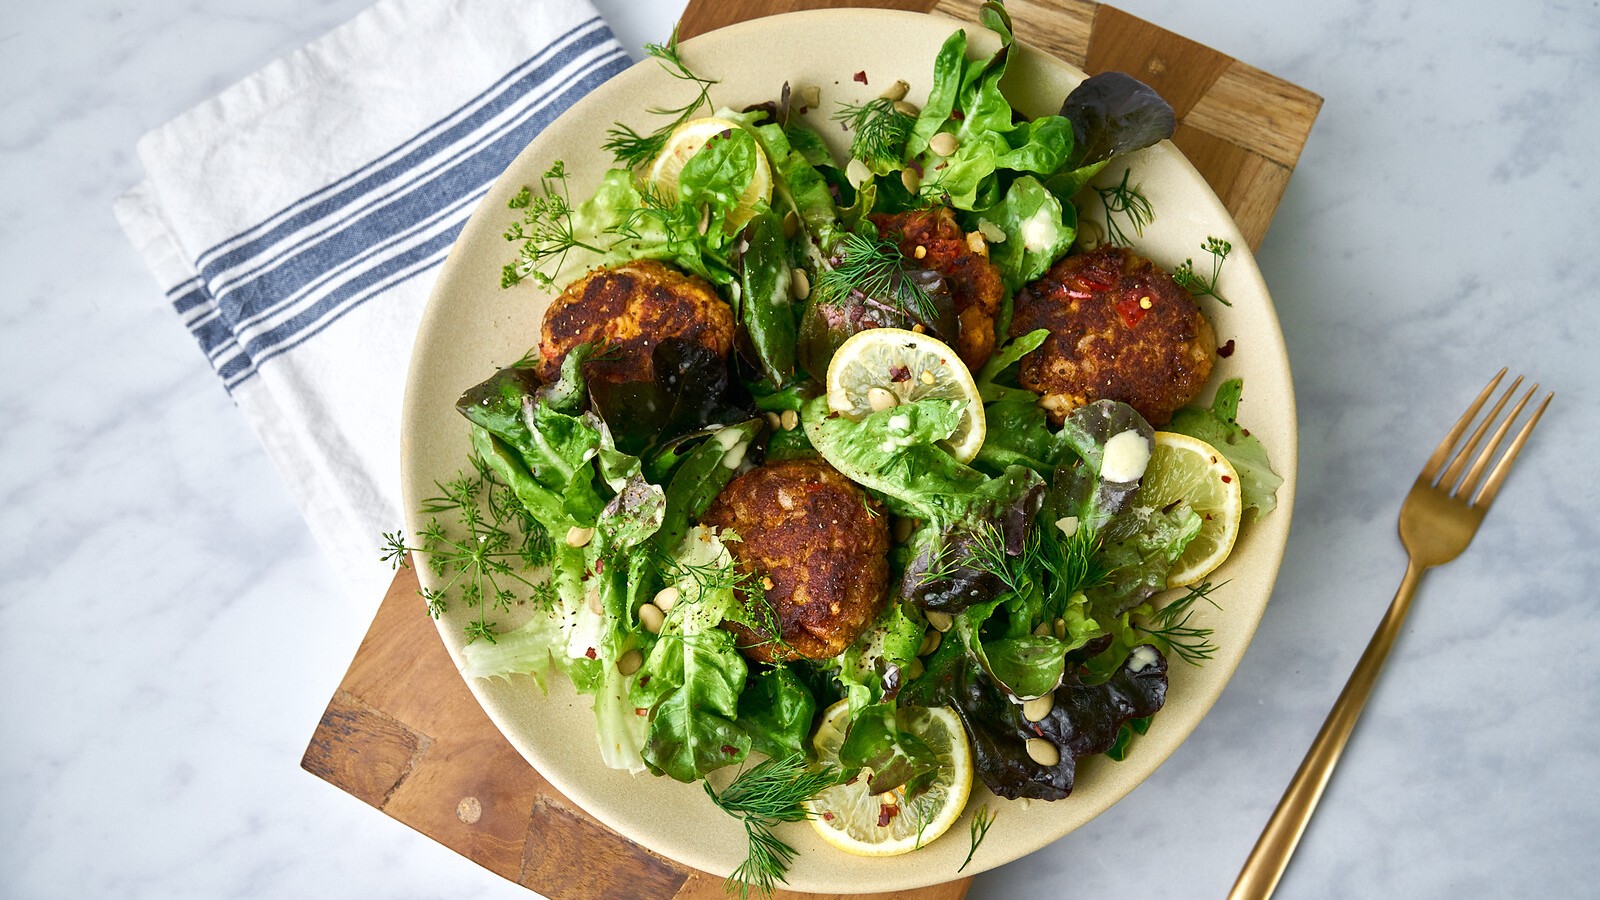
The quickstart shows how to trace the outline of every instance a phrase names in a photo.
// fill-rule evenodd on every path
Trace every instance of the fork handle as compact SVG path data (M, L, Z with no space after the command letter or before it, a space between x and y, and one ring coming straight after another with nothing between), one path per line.
M1424 569L1411 559L1395 597L1307 753L1243 867L1227 900L1265 900L1272 895L1317 805L1397 637Z

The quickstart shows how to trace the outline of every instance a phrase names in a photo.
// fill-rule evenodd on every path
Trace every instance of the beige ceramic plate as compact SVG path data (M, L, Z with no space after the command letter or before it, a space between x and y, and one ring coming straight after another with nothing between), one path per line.
M965 874L1007 863L1062 837L1125 796L1177 748L1216 700L1243 655L1269 597L1287 537L1295 484L1296 424L1287 354L1271 302L1248 248L1220 202L1187 160L1168 143L1131 158L1132 179L1154 203L1156 218L1135 247L1169 270L1191 257L1208 266L1201 243L1213 234L1234 243L1219 285L1232 307L1204 301L1221 341L1234 340L1237 351L1220 362L1212 382L1243 375L1246 387L1241 420L1265 442L1284 481L1277 511L1260 523L1247 523L1234 555L1213 579L1229 583L1215 594L1222 611L1197 605L1196 624L1216 629L1217 656L1199 669L1175 660L1167 706L1124 763L1095 759L1080 766L1075 794L1057 803L1002 801L978 790L967 813L986 803L1001 814ZM500 268L513 254L500 234L512 218L505 201L559 159L566 162L575 201L597 182L610 159L599 147L613 121L649 131L659 123L644 108L682 104L689 88L648 60L617 76L558 119L518 157L471 218L442 272L420 331L410 372L403 427L405 501L414 518L419 501L467 464L469 428L452 406L463 390L518 359L537 342L537 324L547 297L529 283L504 292L497 287ZM747 22L683 43L683 55L696 72L719 79L712 101L735 108L776 98L782 83L821 85L824 108L809 115L842 157L846 135L826 118L839 102L868 100L897 78L910 82L913 103L925 98L937 48L959 24L949 19L888 11L842 10L790 14ZM741 824L713 807L699 786L605 769L596 752L590 704L561 679L543 696L531 679L475 681L469 685L505 736L557 788L612 828L658 853L722 876L742 862L745 840ZM785 827L780 835L802 851L788 876L792 889L815 892L893 891L951 880L969 850L966 820L919 852L884 860L850 857L821 843L805 823ZM1039 52L1022 52L1012 59L1007 91L1029 115L1051 114L1084 74ZM459 609L439 622L443 641L459 661L464 620ZM993 50L995 38L980 26L966 25L975 52ZM1103 175L1119 179L1125 164L1118 162ZM851 79L864 69L870 86ZM1174 823L1151 822L1155 834Z

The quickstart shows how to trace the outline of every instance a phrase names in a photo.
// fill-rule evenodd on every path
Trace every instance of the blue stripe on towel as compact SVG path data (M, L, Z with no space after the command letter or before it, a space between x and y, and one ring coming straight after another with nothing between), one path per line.
M511 126L516 143L507 145L503 135L486 136L489 144L471 146L425 170L412 173L416 182L404 185L404 192L378 205L348 210L252 279L221 286L204 272L223 313L237 331L253 330L255 325L322 275L347 265L382 240L411 230L431 216L492 181L555 116L612 75L604 65L625 58L620 50L595 62L589 70L575 73L566 81L527 98L526 105L534 108L547 99L551 101L542 109L528 113L526 119Z
M167 294L231 392L256 374L259 365L306 342L343 316L391 288L439 266L486 188L532 139L578 99L631 64L603 23L596 18L567 32L462 106L389 152L202 254L196 266L201 275L171 287ZM450 156L438 156L499 118L502 122ZM554 85L549 79L578 60L583 66ZM370 196L388 186L392 193L376 206ZM311 230L291 247L279 248L290 236ZM275 254L252 262L252 254ZM242 264L253 268L239 275Z
M296 201L258 224L203 251L197 258L197 268L203 273L233 267L233 259L249 259L307 223L324 217L337 208L356 201L375 184L392 181L413 166L432 157L442 148L470 133L476 125L459 121L463 114L507 93L508 82L514 92L520 84L523 93L537 86L538 81L527 82L530 66L543 68L550 54L567 50L576 39L592 47L612 38L610 33L597 17L577 26L555 39L473 98L390 151L328 185ZM267 233L259 233L266 224L274 226ZM241 246L239 240L249 237L249 243Z

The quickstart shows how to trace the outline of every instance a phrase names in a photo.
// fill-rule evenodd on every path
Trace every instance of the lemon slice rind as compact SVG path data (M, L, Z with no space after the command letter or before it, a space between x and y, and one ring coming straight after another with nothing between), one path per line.
M951 347L929 335L897 328L879 328L860 331L846 340L836 351L827 369L826 384L829 408L858 421L880 408L873 405L873 390L882 390L898 404L930 399L965 401L960 424L944 444L955 458L964 463L972 461L985 440L986 430L982 400L970 371Z
M824 842L853 855L879 857L903 854L925 846L948 831L962 815L972 788L973 772L971 753L962 724L952 709L940 708L908 708L914 731L928 743L942 763L937 781L923 794L907 804L900 790L876 797L868 792L865 772L849 784L836 785L823 790L806 803L813 827ZM826 711L814 741L821 763L836 763L848 714L848 703L842 700ZM892 816L883 815L885 805L897 808Z
M1225 456L1205 441L1180 433L1158 431L1155 435L1155 448L1141 484L1140 503L1163 507L1179 501L1187 503L1202 519L1201 530L1186 548L1169 573L1167 587L1174 588L1196 584L1221 565L1228 558L1237 539L1243 510L1238 475Z

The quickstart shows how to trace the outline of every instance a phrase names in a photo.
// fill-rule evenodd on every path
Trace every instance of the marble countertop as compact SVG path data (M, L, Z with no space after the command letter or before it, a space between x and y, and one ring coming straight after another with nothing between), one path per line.
M1283 573L1254 644L1218 706L1173 758L1113 810L1048 848L977 879L971 897L1223 896L1398 583L1405 561L1393 529L1400 498L1455 411L1502 364L1541 380L1559 396L1471 550L1428 577L1398 648L1280 892L1282 898L1586 896L1600 883L1600 779L1594 778L1600 672L1588 642L1600 627L1593 587L1600 577L1600 427L1594 335L1600 331L1600 182L1590 173L1600 136L1600 12L1593 3L1483 3L1125 0L1119 7L1320 93L1327 101L1259 257L1287 336L1300 406L1300 485ZM378 603L346 600L265 455L116 225L110 202L137 180L137 136L358 12L368 0L201 0L147 4L86 0L70 4L12 4L0 22L0 703L0 894L9 897L526 897L530 895L298 769L301 753ZM666 35L682 0L597 3L629 49Z

